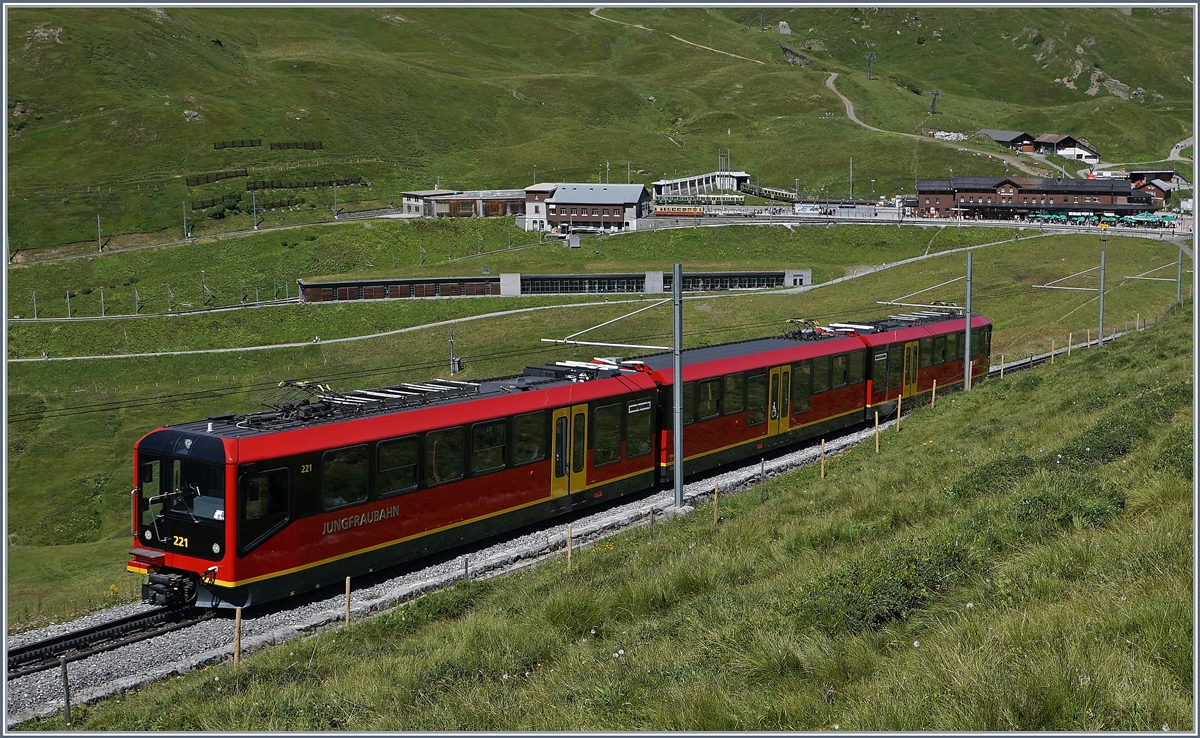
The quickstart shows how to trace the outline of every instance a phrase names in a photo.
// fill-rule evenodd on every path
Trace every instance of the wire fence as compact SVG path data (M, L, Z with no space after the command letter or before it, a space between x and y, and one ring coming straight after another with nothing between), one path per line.
M195 201L191 202L191 211L201 210L229 201L241 201L243 197L242 194L234 192L205 200Z
M355 176L344 179L328 180L316 180L289 182L278 180L254 180L246 182L246 190L289 189L314 188L338 186L356 185L364 182L362 177Z

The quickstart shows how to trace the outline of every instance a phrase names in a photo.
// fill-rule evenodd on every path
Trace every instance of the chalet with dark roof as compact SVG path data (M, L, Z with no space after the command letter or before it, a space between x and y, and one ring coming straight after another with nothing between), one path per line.
M1033 143L1036 152L1044 154L1053 154L1064 158L1083 161L1090 164L1099 163L1100 159L1099 154L1089 146L1068 135L1048 134L1042 134L1035 139Z
M1034 136L1026 132L992 129L980 129L979 134L989 137L994 141L1015 151L1034 152Z

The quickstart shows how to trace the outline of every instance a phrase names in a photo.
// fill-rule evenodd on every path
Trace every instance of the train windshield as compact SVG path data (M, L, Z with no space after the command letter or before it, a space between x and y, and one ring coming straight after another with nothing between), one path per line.
M187 459L141 453L139 457L138 479L139 487L139 542L145 546L206 558L219 559L223 545L226 513L225 490L225 469L222 465Z
M202 518L209 521L223 521L225 517L225 499L224 468L218 465L185 459L142 456L139 478L143 498L149 502L151 507L160 507L160 513L170 513L187 518Z

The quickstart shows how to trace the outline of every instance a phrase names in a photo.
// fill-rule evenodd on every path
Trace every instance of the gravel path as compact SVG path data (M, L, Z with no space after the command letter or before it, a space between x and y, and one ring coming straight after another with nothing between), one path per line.
M219 618L67 665L73 705L93 703L111 695L232 658L233 618ZM676 508L671 488L572 520L573 548L580 549L628 528L645 525L652 508L658 521L691 513L697 503L709 498L716 483L726 494L758 483L760 464L754 463L687 483L684 490L684 506ZM344 595L340 591L326 597L307 597L283 606L255 608L243 614L242 643L244 653L342 625L344 617ZM351 620L360 620L392 608L425 593L451 585L464 577L463 555L355 588L351 597ZM566 525L560 523L470 552L466 557L471 578L497 576L532 566L561 554L566 549ZM35 718L52 716L62 708L62 686L60 670L55 669L15 679L7 684L6 724L10 727ZM130 604L95 613L69 623L53 625L8 638L9 646L18 646L149 608L143 604ZM819 446L812 445L766 460L763 465L767 478L820 458ZM828 457L871 437L872 428L825 442Z
M875 132L895 135L917 140L944 144L964 152L969 152L1002 160L1011 164L1022 171L1035 176L1038 174L1019 158L1014 156L984 151L953 142L934 139L929 137L877 128L866 123L857 118L853 102L839 91L834 84L839 74L833 71L826 80L826 86L840 98L844 105L847 116L850 120L861 127Z

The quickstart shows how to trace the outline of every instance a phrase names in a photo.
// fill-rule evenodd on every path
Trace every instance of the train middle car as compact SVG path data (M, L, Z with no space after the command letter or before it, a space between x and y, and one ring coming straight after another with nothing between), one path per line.
M127 569L149 575L142 598L153 603L190 603L203 607L247 606L307 592L357 576L656 487L672 476L672 356L665 354L627 362L568 362L527 368L522 376L472 382L433 380L339 394L319 385L289 384L265 412L223 416L156 430L139 440L134 452L133 531L136 540ZM965 363L962 318L936 312L867 323L804 328L789 335L684 351L684 472L692 474L820 436L894 412L897 397L919 402L934 384L948 390L962 385ZM972 377L986 374L991 322L978 315L972 321Z

